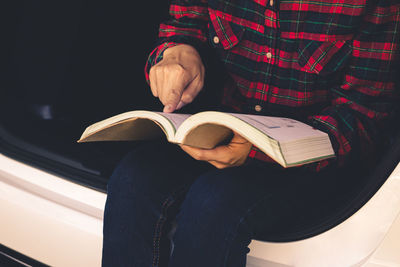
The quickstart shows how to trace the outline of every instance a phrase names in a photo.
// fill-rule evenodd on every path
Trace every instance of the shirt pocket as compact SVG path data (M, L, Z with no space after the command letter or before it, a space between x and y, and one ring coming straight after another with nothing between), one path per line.
M245 28L240 25L233 23L229 21L218 13L218 11L211 9L209 9L210 20L211 22L209 26L209 39L211 44L215 47L221 47L225 50L231 49L239 43L243 36Z
M300 66L302 71L322 75L327 75L335 72L343 68L346 64L349 59L352 52L351 46L349 45L349 41L343 40L337 40L329 42L325 42L310 40L299 40L298 47L298 63Z

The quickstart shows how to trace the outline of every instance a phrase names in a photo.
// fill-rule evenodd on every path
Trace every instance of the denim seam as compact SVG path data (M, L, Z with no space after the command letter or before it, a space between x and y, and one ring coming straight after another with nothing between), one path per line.
M184 192L186 187L183 187L173 193L167 198L165 200L162 205L161 212L160 216L155 227L155 230L153 238L153 258L152 267L158 267L159 263L160 255L160 242L162 235L162 228L164 224L167 219L167 213L168 209L171 205L175 203L175 197L183 192Z

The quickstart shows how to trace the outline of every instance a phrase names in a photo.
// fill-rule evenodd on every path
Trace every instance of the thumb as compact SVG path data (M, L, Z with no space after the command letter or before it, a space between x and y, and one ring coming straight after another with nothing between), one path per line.
M169 113L175 111L177 107L179 102L180 102L183 91L184 90L176 89L173 89L169 90L166 100L164 104L165 104L163 111Z
M187 71L183 69L181 69L181 71L176 74L174 74L170 75L170 79L166 84L163 96L162 102L164 105L164 112L172 112L176 110L179 103L181 101L182 95L189 82L190 84L190 77Z

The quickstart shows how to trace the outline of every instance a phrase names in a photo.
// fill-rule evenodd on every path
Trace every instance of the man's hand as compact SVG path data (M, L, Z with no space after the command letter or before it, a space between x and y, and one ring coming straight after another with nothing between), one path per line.
M152 67L149 72L150 85L152 93L156 98L157 96L164 106L164 112L172 112L193 101L202 88L204 83L204 66L196 49L189 45L178 45L164 50L163 58L160 62Z
M181 148L187 153L195 159L198 160L206 161L213 165L219 169L230 167L239 166L245 162L250 151L252 146L252 144L235 132L230 144L219 146L213 149L204 149L196 148L184 145L181 145Z

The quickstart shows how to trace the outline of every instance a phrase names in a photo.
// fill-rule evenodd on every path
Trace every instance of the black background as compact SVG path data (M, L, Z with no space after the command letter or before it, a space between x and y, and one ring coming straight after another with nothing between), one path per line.
M76 116L101 117L127 110L142 108L159 109L160 105L151 95L144 78L144 66L149 53L154 47L160 21L167 18L169 1L83 0L55 1L51 0L5 0L0 5L0 37L1 41L0 66L0 86L4 99L13 99L13 105L24 107L30 104L52 104L66 116Z

